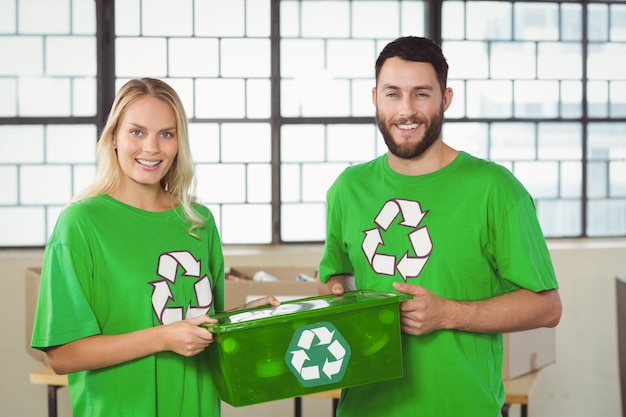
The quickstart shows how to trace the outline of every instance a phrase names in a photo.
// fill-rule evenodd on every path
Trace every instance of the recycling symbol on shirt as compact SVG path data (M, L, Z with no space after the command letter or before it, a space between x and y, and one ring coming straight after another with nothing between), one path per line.
M345 373L351 354L350 346L345 339L331 322L322 322L301 326L295 331L285 356L285 361L290 369L304 387L312 387L331 384L341 381Z
M189 318L196 317L209 312L212 302L212 293L210 281L207 276L200 277L200 261L196 260L192 254L186 251L163 253L159 258L157 273L163 279L151 282L149 283L154 287L152 295L152 306L161 324L167 324ZM170 284L175 284L179 265L184 271L183 278L197 279L194 285L194 291L198 305L183 305L166 307L170 299L174 301L174 297L170 288Z
M378 227L364 231L365 235L362 244L362 249L372 269L377 273L392 276L398 271L405 282L410 278L415 278L419 275L429 258L432 250L432 242L426 226L418 227L428 211L423 211L418 201L399 199L391 199L386 202L374 220ZM384 246L384 242L381 231L387 231L398 215L402 215L399 225L406 226L409 245L411 246L400 256L378 253L379 247ZM414 256L409 256L409 249L413 250Z

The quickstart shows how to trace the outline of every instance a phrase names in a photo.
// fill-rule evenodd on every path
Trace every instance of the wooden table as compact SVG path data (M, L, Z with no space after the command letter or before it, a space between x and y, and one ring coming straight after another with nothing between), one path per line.
M508 413L511 405L518 404L521 406L521 417L528 417L528 407L531 395L540 372L539 370L533 372L517 378L504 381L506 395L502 413L503 417L508 417ZM66 375L56 375L51 369L46 367L36 372L30 374L30 383L47 385L48 392L48 417L57 417L57 390L62 387L68 384ZM307 395L307 397L314 397L331 398L333 401L333 416L337 406L340 394L340 389ZM296 397L294 400L294 413L296 417L302 417L302 405L301 401L302 397Z
M528 417L528 407L531 395L537 380L540 370L538 370L514 379L504 380L505 392L505 403L501 410L503 417L508 417L510 406L518 403L521 407L521 417ZM335 416L335 411L337 407L341 390L338 389L307 395L307 397L314 397L331 398L333 401L333 416ZM301 397L294 398L294 413L295 417L302 417L302 408Z
M61 387L68 385L67 375L56 375L50 368L46 367L30 374L30 384L40 384L47 385L48 397L48 417L57 417L57 390Z

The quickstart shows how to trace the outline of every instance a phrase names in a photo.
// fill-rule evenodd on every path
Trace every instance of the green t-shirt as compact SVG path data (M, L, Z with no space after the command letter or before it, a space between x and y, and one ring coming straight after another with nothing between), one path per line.
M197 231L198 238L188 235L189 224L183 220L180 207L164 212L149 212L126 205L106 195L75 202L62 212L46 247L42 267L40 290L31 345L35 348L42 349L98 334L122 334L224 309L224 263L221 244L213 216L206 207L197 204L195 208L206 220L204 227ZM185 357L172 352L162 352L107 368L69 374L69 388L74 416L159 416L163 417L184 416L220 416L220 404L207 368L205 352L192 357Z
M393 291L392 282L405 282L423 286L441 297L458 300L481 300L522 288L537 292L558 287L547 247L538 223L532 199L526 190L505 168L461 152L453 162L439 171L419 176L405 176L391 170L386 155L369 162L348 168L337 179L327 193L327 238L319 269L320 279L324 282L335 274L353 274L358 289ZM501 334L481 334L450 330L440 330L420 336L403 335L403 378L343 390L337 416L347 417L384 416L431 416L498 417L505 395L502 380L503 343Z

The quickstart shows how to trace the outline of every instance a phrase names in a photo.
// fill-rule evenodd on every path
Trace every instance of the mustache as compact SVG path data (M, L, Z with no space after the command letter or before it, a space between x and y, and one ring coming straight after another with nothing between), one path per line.
M428 121L425 117L417 116L411 116L413 117L408 117L398 118L391 121L391 124L398 125L419 124L424 124L428 123Z

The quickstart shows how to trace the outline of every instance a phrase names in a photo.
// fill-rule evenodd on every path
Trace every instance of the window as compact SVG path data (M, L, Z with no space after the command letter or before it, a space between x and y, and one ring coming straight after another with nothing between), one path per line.
M109 111L99 104L103 90L111 95L129 78L145 75L166 79L180 94L190 119L190 137L198 179L196 194L215 214L224 244L261 244L323 241L325 234L325 192L338 173L351 164L369 160L387 151L373 120L374 109L371 100L375 59L386 42L406 34L439 38L450 65L449 83L456 93L444 125L444 140L457 148L498 162L509 168L534 196L540 221L547 237L626 236L626 64L620 57L626 55L626 1L442 1L440 33L427 26L437 2L426 0L246 0L116 1L114 20L101 19L111 2L87 0L0 0L0 53L7 58L0 65L0 171L6 183L0 196L0 247L44 246L58 215L71 196L88 184L94 176L96 132ZM97 59L98 31L111 30L115 22L112 70Z

